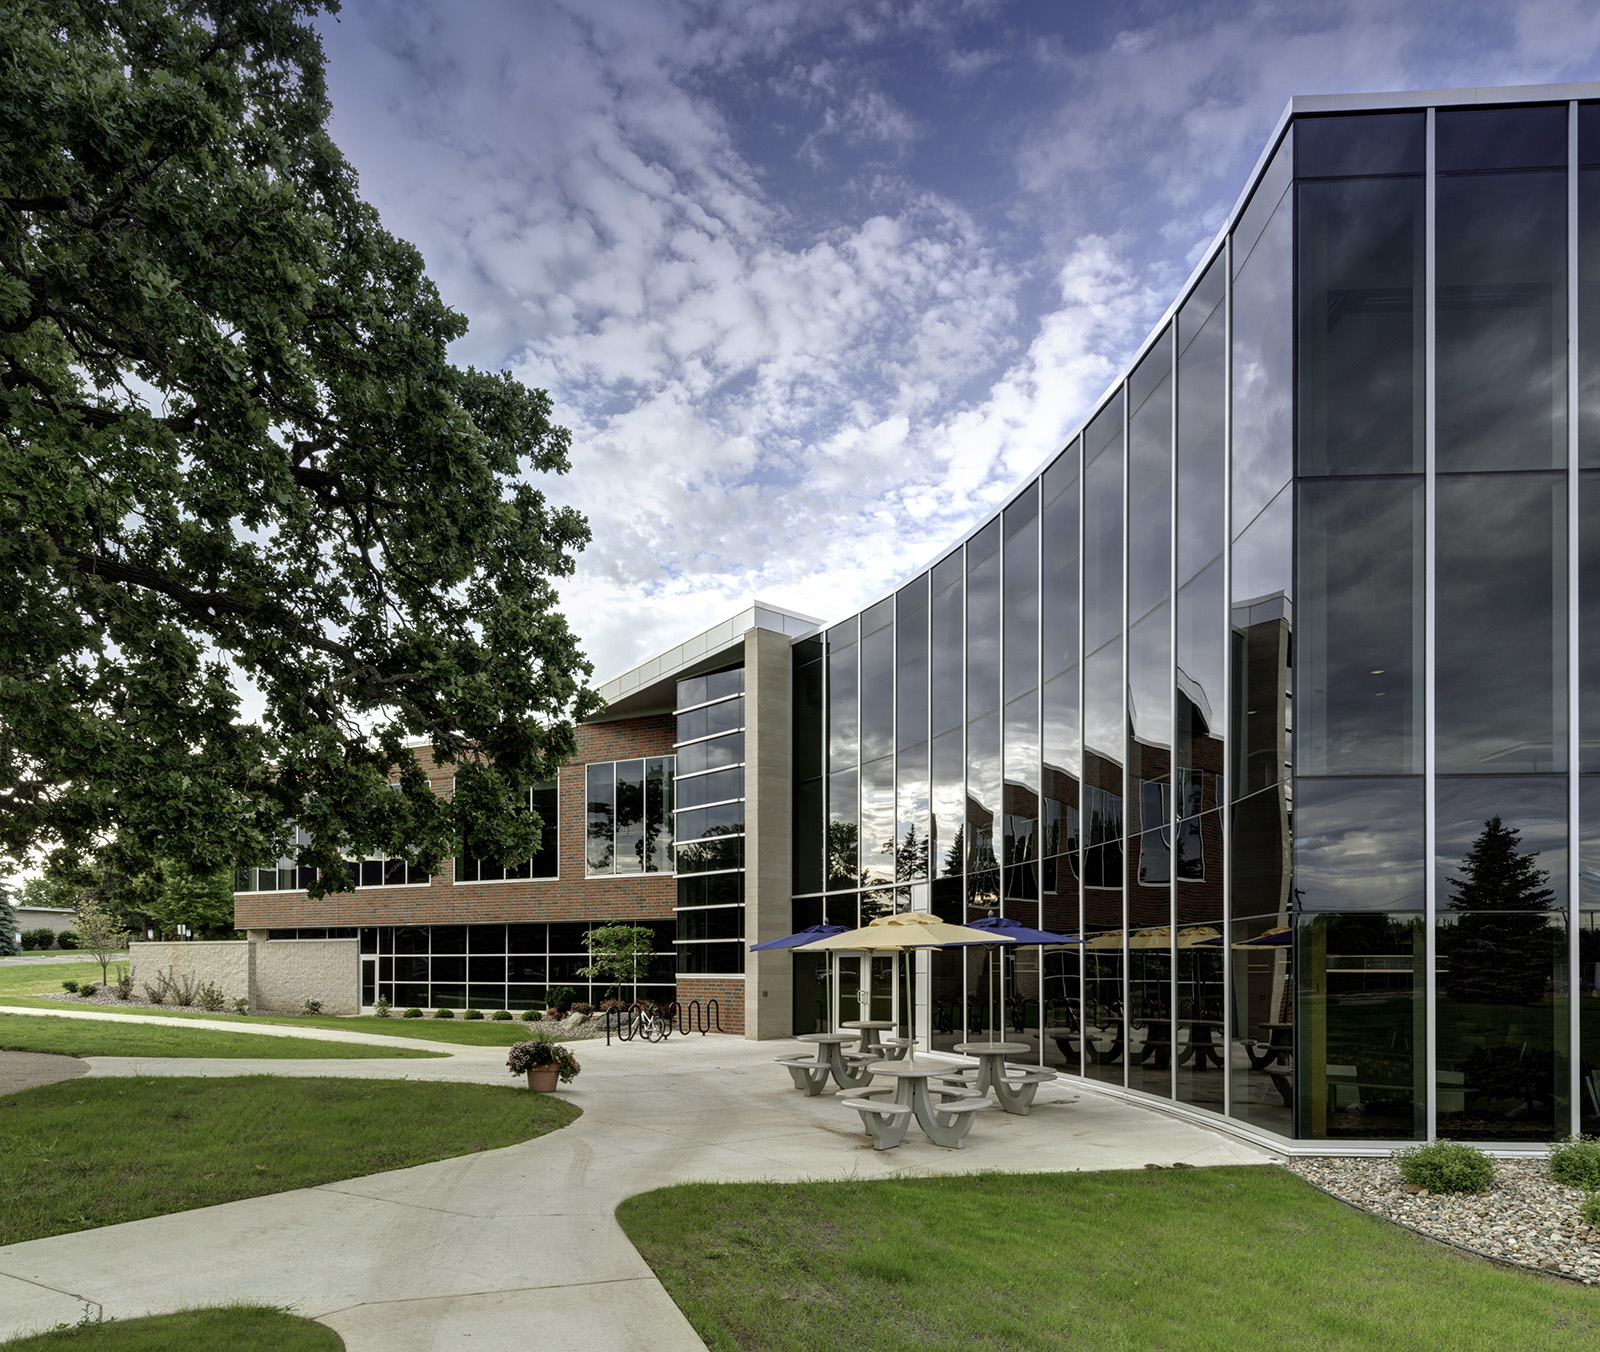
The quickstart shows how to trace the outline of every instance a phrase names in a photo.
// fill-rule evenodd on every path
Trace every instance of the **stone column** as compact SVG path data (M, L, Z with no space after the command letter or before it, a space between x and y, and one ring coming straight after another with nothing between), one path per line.
M792 660L790 638L774 631L754 627L745 634L746 730L745 828L746 832L745 896L746 945L791 933ZM784 1038L792 1035L792 956L784 950L746 956L745 1037L752 1039Z

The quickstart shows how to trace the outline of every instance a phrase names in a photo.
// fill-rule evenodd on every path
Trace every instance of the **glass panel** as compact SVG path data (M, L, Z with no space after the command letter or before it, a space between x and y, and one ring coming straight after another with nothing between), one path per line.
M1179 356L1176 538L1178 581L1180 586L1221 554L1223 546L1226 473L1225 423L1226 403L1226 313L1221 303L1225 267L1219 255L1179 314L1179 333L1183 346Z
M1085 928L1082 955L1084 974L1083 1034L1084 1038L1084 1070L1087 1077L1114 1084L1123 1084L1128 1027L1125 1017L1124 986L1125 963L1124 940L1119 913L1115 927Z
M1438 1134L1469 1140L1548 1140L1568 1132L1567 916L1567 810L1565 777L1440 779L1436 791L1438 894Z
M1422 768L1424 497L1421 478L1306 482L1301 485L1299 531L1299 643L1297 683L1297 765L1306 774L1420 773Z
M900 752L897 767L897 796L895 850L895 882L922 881L928 877L930 790L929 783L928 744L923 742Z
M592 873L609 873L614 869L614 818L615 814L614 767L610 762L587 765L587 870Z
M847 646L835 647L830 639L828 662L829 748L829 771L852 768L859 763L858 690L858 646L852 642Z
M1039 526L1036 485L1025 494L1022 502L1007 509L1005 521L1008 533L1004 549L1004 693L1008 703L1038 684L1039 565Z
M559 869L559 800L557 780L538 781L530 791L530 806L541 822L541 842L530 860L530 877L537 879L557 878ZM670 775L667 788L670 793Z
M1568 110L1565 104L1530 107L1441 109L1436 113L1436 167L1440 173L1471 170L1498 170L1537 167L1563 167L1567 164Z
M1235 232L1234 253L1236 276L1233 291L1233 392L1232 529L1237 538L1287 482L1292 472L1293 436L1293 216L1291 199L1285 196L1250 251L1241 259L1243 225Z
M644 870L645 833L644 812L644 763L641 759L616 762L615 835L616 869L618 873L638 873Z
M1046 766L1075 780L1080 770L1079 704L1078 671L1074 667L1046 683L1043 695L1043 759Z
M1046 504L1042 516L1042 586L1041 609L1043 672L1046 679L1076 664L1079 654L1079 578L1080 544L1078 526L1078 451L1076 442L1044 476Z
M1436 755L1440 773L1515 773L1566 768L1566 523L1564 478L1547 474L1487 476L1439 476L1437 487Z
M1303 916L1294 934L1298 1048L1297 1083L1297 1135L1311 1139L1421 1139L1426 1135L1425 926L1416 915L1338 915Z
M1281 590L1232 606L1232 747L1235 797L1241 797L1282 781L1287 773L1291 752L1289 710L1292 609L1288 598ZM1258 526L1270 524L1265 518Z
M743 692L745 685L743 667L714 673L706 677L706 699L712 700Z
M1172 342L1170 328L1148 353L1130 379L1130 396L1134 403L1129 425L1128 476L1128 617L1133 621L1167 598L1170 592L1171 542Z
M1128 639L1128 763L1130 775L1142 780L1165 781L1169 776L1172 734L1171 701L1172 684L1170 621L1169 607L1165 603L1131 627Z
M960 728L964 720L963 683L964 652L963 645L963 590L958 584L962 575L957 570L947 574L954 580L940 591L936 586L931 615L931 682L930 711L931 729L934 736ZM935 580L937 585L940 574L936 567Z
M1580 766L1585 773L1600 771L1600 472L1582 472L1579 485L1578 633L1583 636L1578 653Z
M962 732L957 730L932 739L932 795L931 850L936 877L960 879L963 874L964 846L965 791L964 782L965 758Z
M999 716L997 711L973 722L968 729L968 777L967 781L968 863L969 873L976 870L995 870L998 866L996 833L997 819L1001 808L1001 732ZM969 887L969 901L973 891Z
M1084 559L1084 646L1091 652L1120 632L1122 623L1123 527L1122 399L1120 393L1092 423L1086 435L1086 454L1089 458L1085 474Z
M793 649L794 661L793 748L795 778L799 780L815 779L824 772L822 749L823 745L823 668L820 643L813 638L796 644Z
M887 626L865 635L861 642L861 755L863 762L891 754L894 748L894 659L895 639L893 626Z
M968 550L966 667L967 716L970 721L997 708L1000 701L1000 555L998 549L998 521L972 539ZM987 541L987 553L980 553L980 541Z
M863 886L894 882L895 811L894 760L891 755L863 764L861 771L860 866Z
M829 776L828 877L827 886L829 890L852 889L857 885L859 878L858 847L859 832L857 786L857 772L850 770Z
M1566 410L1566 175L1558 172L1441 177L1436 188L1437 341L1437 467L1444 471L1553 467L1565 464Z
M928 735L928 611L924 603L901 614L896 630L897 656L895 681L897 744L901 749L924 742Z
M1299 192L1299 462L1302 475L1421 472L1423 457L1424 326L1421 322L1425 256L1424 190L1422 180L1349 180L1301 185Z
M1223 561L1219 558L1179 591L1177 604L1176 705L1176 745L1178 766L1199 769L1219 776L1222 771L1224 720L1223 683L1226 654Z
M1269 221L1273 217L1290 185L1292 175L1294 131L1292 127L1271 157L1233 235L1233 267L1236 280Z
M1294 1102L1294 1008L1292 970L1293 944L1280 941L1289 934L1287 916L1279 912L1232 922L1231 939L1233 1046L1230 1060L1232 1080L1232 1116L1285 1136L1293 1135L1292 1106Z
M1412 112L1303 117L1295 119L1296 176L1305 178L1414 173L1419 174L1425 170L1426 113Z
M1294 805L1294 882L1297 905L1308 911L1421 911L1425 904L1424 784L1420 777L1369 779L1306 779L1296 779Z
M1588 467L1600 466L1600 172L1585 170L1579 174L1578 203L1578 295L1579 464ZM1580 116L1592 108L1580 109Z
M820 892L823 887L823 780L813 779L796 784L794 791L793 848L793 888L796 893Z
M1032 691L1007 705L1005 715L1004 846L1004 897L1033 900L1038 898L1038 839L1040 752L1039 714L1036 695ZM1037 924L1036 918L1023 923Z
M673 867L674 811L674 781L671 758L651 758L646 763L646 823L643 853L645 870L649 872L671 872Z

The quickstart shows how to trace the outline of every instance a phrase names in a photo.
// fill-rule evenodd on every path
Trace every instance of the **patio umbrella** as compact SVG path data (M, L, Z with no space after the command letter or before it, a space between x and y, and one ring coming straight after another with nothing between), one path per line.
M909 954L916 949L1016 942L1009 934L952 924L926 912L905 912L876 918L868 925L804 945L800 952L842 952L846 951L902 953L907 954L909 990ZM915 1065L914 997L908 1003L910 1041L909 1061Z
M751 952L799 948L818 939L829 937L844 932L844 926L818 924L806 928L796 933L760 943L750 945ZM828 967L828 987L825 995L831 1008L832 999L831 990L833 979L833 964L830 960Z
M1232 946L1236 948L1279 947L1293 946L1293 927L1277 927L1267 930L1253 938L1237 942ZM1222 947L1223 940L1220 934L1200 941L1200 945Z
M1051 945L1082 944L1082 939L1027 927L1014 918L1003 916L987 917L971 922L970 928L985 930L1004 935L1013 942L1026 945ZM999 986L999 1004L1002 1015L1004 1010L1003 989L1003 964ZM992 950L998 950L1000 940L996 939L986 946ZM991 955L986 954L986 963Z

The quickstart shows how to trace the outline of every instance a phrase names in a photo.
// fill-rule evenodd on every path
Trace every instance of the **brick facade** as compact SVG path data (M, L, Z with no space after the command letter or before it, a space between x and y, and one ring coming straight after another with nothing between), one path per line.
M670 714L578 726L578 754L558 776L558 879L455 884L451 861L425 886L359 888L313 900L303 892L263 892L235 894L235 923L242 929L370 925L374 926L628 919L672 919L677 894L674 876L655 874L589 878L585 876L586 787L584 766L591 762L672 754L676 723ZM434 766L426 747L417 753L436 792L450 794L454 768Z
M744 1016L745 978L737 975L708 976L696 975L679 975L677 979L677 999L686 1010L692 1000L699 1000L703 1007L710 999L717 999L719 1020L723 1032L744 1034ZM691 1017L686 1013L685 1022Z

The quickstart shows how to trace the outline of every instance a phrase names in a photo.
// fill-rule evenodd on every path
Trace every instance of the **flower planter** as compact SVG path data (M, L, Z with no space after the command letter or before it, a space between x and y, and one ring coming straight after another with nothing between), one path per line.
M527 1072L528 1087L532 1090L545 1093L555 1092L558 1085L558 1067L552 1063L551 1065L530 1068Z

